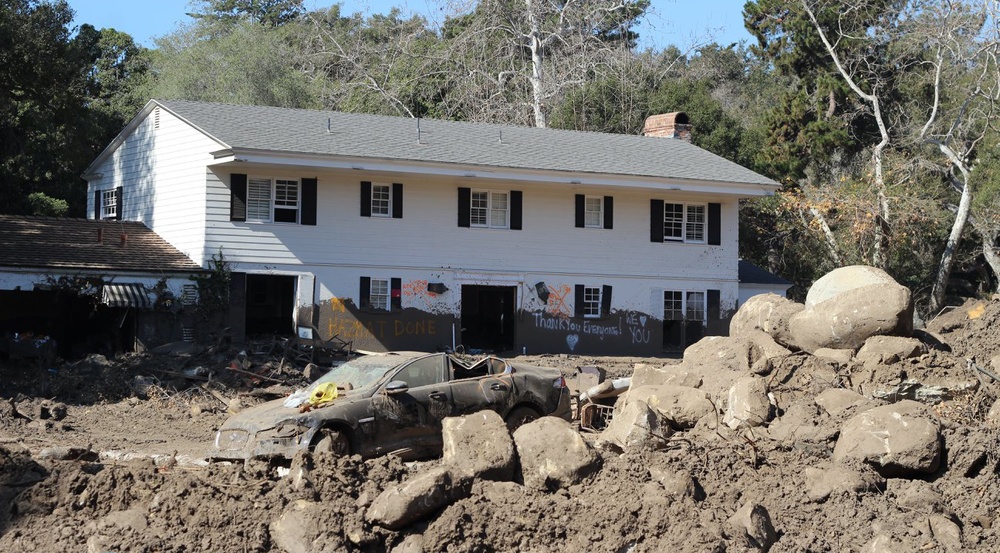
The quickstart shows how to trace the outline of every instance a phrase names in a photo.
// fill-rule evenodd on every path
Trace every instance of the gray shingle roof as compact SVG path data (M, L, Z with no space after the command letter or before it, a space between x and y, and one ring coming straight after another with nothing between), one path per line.
M461 122L260 106L250 106L171 100L155 102L230 148L307 154L453 164L513 169L560 171L778 186L774 181L685 141L676 139Z
M781 286L791 286L793 283L783 278L753 264L744 260L739 260L738 271L738 279L740 283L757 284L769 284Z
M0 267L39 268L102 271L132 271L156 273L167 272L195 272L203 270L190 259L140 222L48 217L33 217L0 215ZM121 238L123 232L127 237L123 247ZM98 230L102 231L103 241L98 240Z

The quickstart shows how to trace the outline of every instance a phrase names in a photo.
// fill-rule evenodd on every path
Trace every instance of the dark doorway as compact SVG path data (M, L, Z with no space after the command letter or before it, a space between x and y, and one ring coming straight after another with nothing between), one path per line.
M497 286L463 285L461 291L461 321L462 329L461 340L467 351L471 349L479 349L497 352L513 350L514 340L514 327L516 286Z
M249 274L246 277L246 293L245 297L246 323L246 336L274 334L288 335L294 332L293 318L295 298L296 276L259 275Z

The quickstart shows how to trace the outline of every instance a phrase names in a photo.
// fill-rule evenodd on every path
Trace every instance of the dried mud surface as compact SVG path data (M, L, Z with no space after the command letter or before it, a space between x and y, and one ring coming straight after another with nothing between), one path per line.
M366 460L319 455L300 461L311 467L306 485L297 485L264 466L199 463L228 410L263 400L257 391L271 382L248 383L225 372L228 352L191 358L136 355L106 363L98 359L55 367L5 363L0 369L0 551L179 552L205 551L238 552L293 551L277 545L273 523L294 510L303 537L296 552L469 551L685 551L698 552L757 551L727 526L726 520L748 500L765 506L779 537L771 552L825 551L860 552L879 534L890 536L895 548L877 551L954 551L956 545L934 531L933 520L944 516L961 528L961 551L1000 551L1000 431L983 423L997 387L983 386L935 406L943 424L946 459L939 471L922 479L888 479L876 492L834 493L824 500L809 500L803 473L808 467L828 468L837 432L852 410L835 417L820 414L811 401L819 389L807 362L785 362L773 372L772 387L780 410L815 428L802 440L774 439L766 427L742 436L699 426L641 450L620 454L602 451L601 469L580 484L541 493L510 482L475 482L471 496L446 507L430 519L394 533L366 522L364 511L381 491L440 462L404 463L394 458ZM979 315L971 303L942 315L927 326L953 350L934 350L918 359L899 361L863 375L871 386L889 386L905 377L943 386L976 379L965 359L973 358L985 368L1000 351L1000 302L985 302ZM612 377L630 375L635 363L676 363L670 359L527 356L530 361L573 372L581 365L601 366ZM207 367L213 380L187 380L176 374L195 367ZM320 509L295 511L302 501L320 504ZM51 455L52 448L74 448L71 455Z

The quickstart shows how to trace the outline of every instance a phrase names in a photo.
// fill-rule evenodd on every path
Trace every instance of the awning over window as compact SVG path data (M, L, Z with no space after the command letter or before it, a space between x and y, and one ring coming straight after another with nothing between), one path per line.
M125 284L112 283L103 285L101 301L111 307L132 307L142 309L149 309L153 306L148 297L142 284L135 283Z

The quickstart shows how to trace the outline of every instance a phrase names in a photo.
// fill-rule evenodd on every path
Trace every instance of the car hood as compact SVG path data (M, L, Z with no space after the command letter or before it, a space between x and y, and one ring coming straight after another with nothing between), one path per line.
M234 429L240 429L255 432L271 429L281 425L294 424L305 426L312 426L315 421L333 418L347 406L363 399L360 394L350 394L337 398L332 404L303 413L300 412L298 407L290 408L284 405L287 398L283 398L266 402L246 409L230 417L219 430Z

